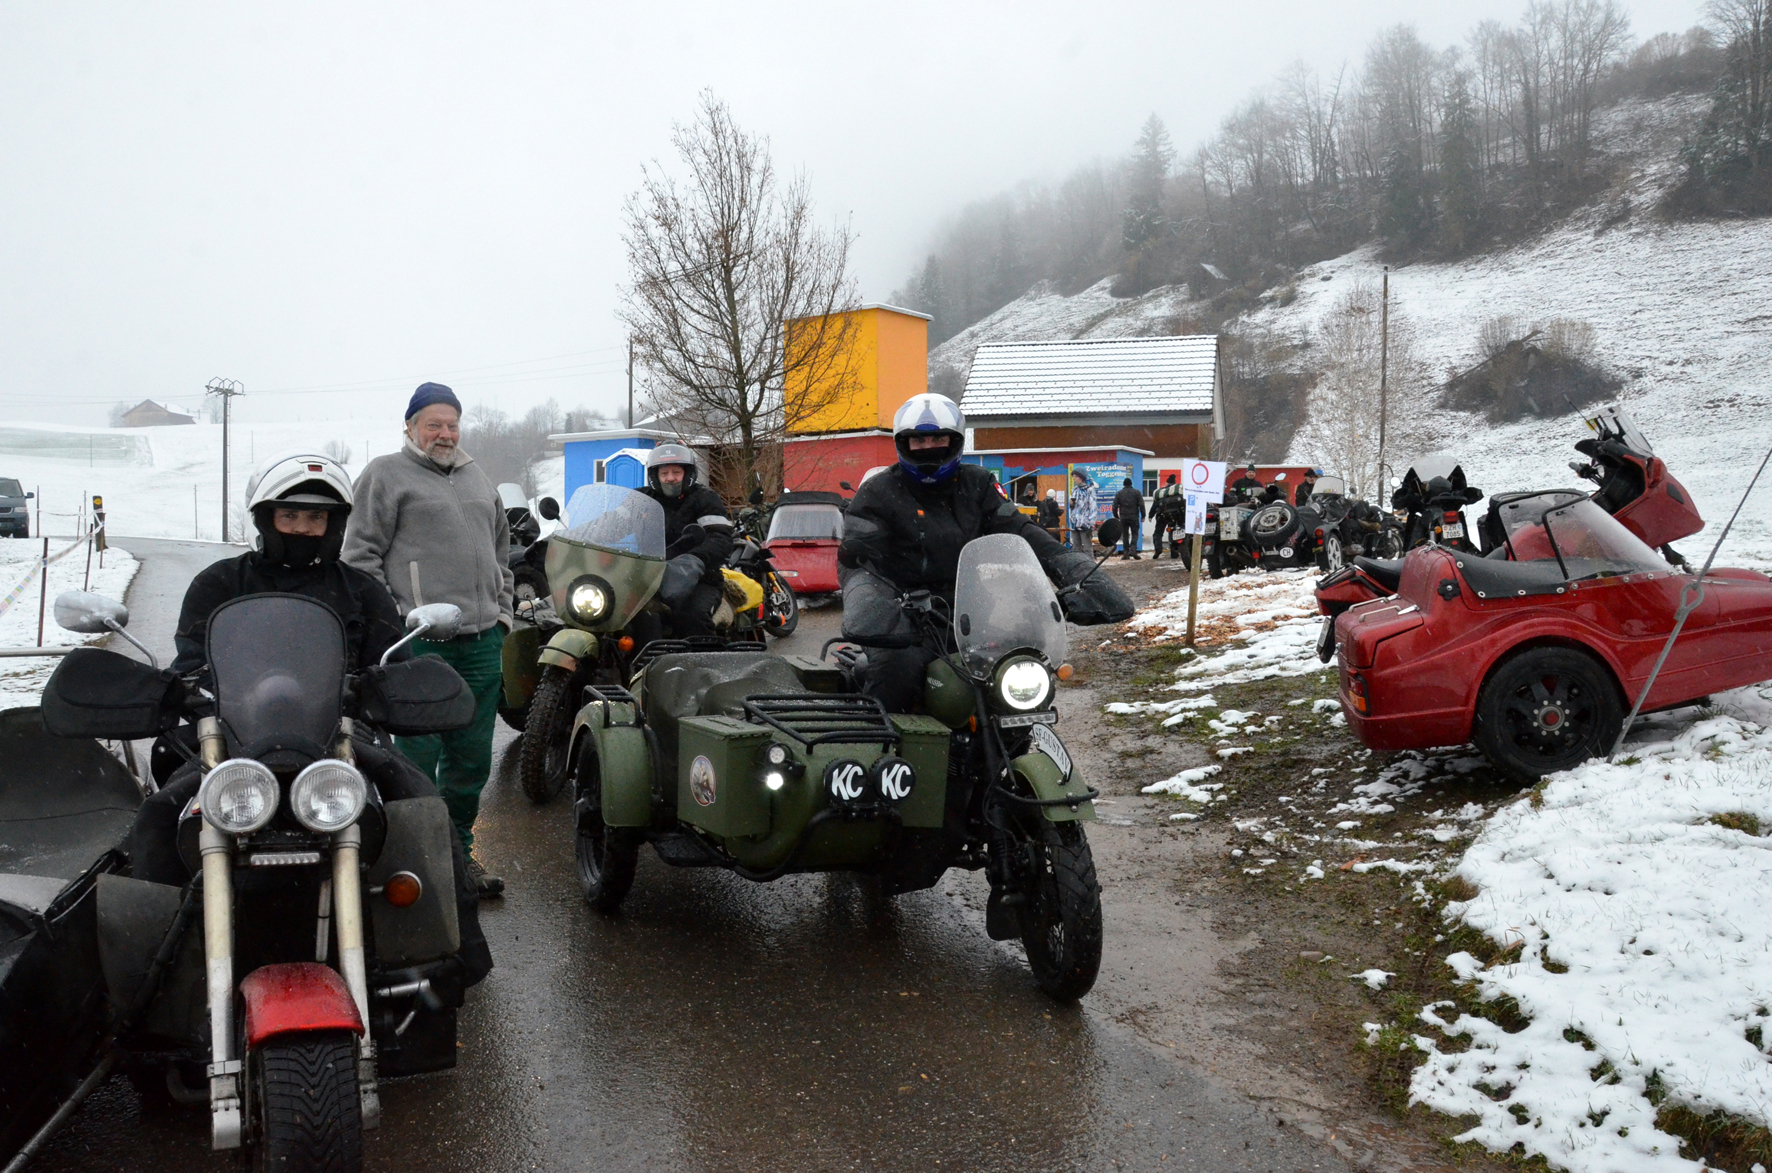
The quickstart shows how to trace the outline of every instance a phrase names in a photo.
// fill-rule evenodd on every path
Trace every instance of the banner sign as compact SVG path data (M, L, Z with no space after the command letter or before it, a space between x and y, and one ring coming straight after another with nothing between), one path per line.
M1096 488L1096 515L1091 524L1096 525L1112 516L1114 495L1123 487L1126 480L1132 476L1132 469L1130 465L1119 463L1080 463L1067 466L1067 473L1081 472ZM1074 477L1068 484L1074 485Z

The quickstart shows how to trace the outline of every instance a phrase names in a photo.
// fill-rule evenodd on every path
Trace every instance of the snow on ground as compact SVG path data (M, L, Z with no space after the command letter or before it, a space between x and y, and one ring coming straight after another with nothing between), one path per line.
M1423 1023L1468 1041L1468 1050L1452 1050L1423 1035L1416 1042L1429 1056L1413 1077L1412 1097L1442 1112L1478 1119L1464 1137L1500 1153L1516 1144L1564 1169L1612 1173L1698 1169L1700 1164L1679 1157L1679 1139L1657 1129L1652 1090L1703 1115L1716 1111L1772 1128L1772 910L1763 896L1772 883L1772 821L1772 732L1739 717L1719 716L1690 722L1670 738L1639 746L1624 764L1592 763L1549 779L1540 799L1513 803L1493 817L1456 868L1480 893L1447 913L1505 946L1520 946L1519 959L1485 968L1467 953L1449 959L1487 1000L1511 996L1532 1022L1516 1035L1485 1019L1462 1015L1446 1022L1433 1006L1422 1013ZM1727 709L1766 716L1772 706L1751 688L1718 698Z
M1233 637L1239 644L1212 656L1203 656L1177 670L1174 690L1183 691L1205 690L1214 686L1319 672L1328 667L1316 659L1314 649L1321 625L1314 598L1316 578L1313 572L1294 570L1271 573L1248 573L1201 581L1196 617L1197 634ZM1185 637L1189 590L1183 586L1137 614L1128 627L1156 644ZM1187 706L1172 702L1167 709L1147 705L1145 710L1174 712Z
M118 535L213 540L221 538L221 425L200 423L193 425L117 429L18 424L0 428L0 477L15 477L41 498L32 502L32 534L38 533L36 507L42 505L44 531L73 535L80 503L94 493L104 497L110 531ZM378 418L280 423L236 423L231 428L228 496L234 513L233 534L241 535L246 481L256 464L273 455L304 449L324 451L328 442L338 442L350 449L346 467L354 478L371 458L396 451L401 441L400 421ZM556 455L536 466L541 491L561 496L564 459Z
M53 615L54 600L61 592L81 589L87 584L86 542L79 542L63 557L50 565L46 600L40 596L41 579L33 579L0 618L0 647L10 648L36 646L40 603L46 603L43 627L44 645L65 646L96 642L106 637L77 635L57 627ZM60 660L52 657L0 657L0 708L38 705L42 687ZM16 587L26 580L43 551L40 540L0 540L0 599L11 598ZM139 564L124 550L112 549L104 553L102 570L97 555L92 559L89 590L121 601ZM71 545L71 541L51 539L51 557Z

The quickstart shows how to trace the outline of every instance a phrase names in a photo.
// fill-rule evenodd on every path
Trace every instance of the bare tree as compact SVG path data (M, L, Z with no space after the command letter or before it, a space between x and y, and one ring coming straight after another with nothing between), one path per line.
M734 494L776 465L785 435L845 402L857 386L853 309L860 299L848 265L852 236L846 225L827 230L816 226L806 177L779 183L766 141L737 127L726 104L706 91L694 123L676 126L671 140L687 176L677 181L656 164L644 169L642 186L626 200L624 237L630 272L620 316L635 338L651 404L687 439L708 444L715 481Z
M1379 462L1381 354L1381 311L1379 290L1364 281L1350 289L1332 304L1318 328L1316 350L1322 364L1322 376L1312 397L1310 420L1301 431L1302 446L1316 464L1347 479L1350 494L1375 498L1383 492ZM1421 391L1421 374L1414 358L1413 333L1408 320L1393 306L1389 316L1388 361L1385 370L1387 428L1392 451L1401 451L1407 442Z
M323 454L341 465L348 465L351 459L352 451L349 445L339 439L334 439L327 442L323 448Z

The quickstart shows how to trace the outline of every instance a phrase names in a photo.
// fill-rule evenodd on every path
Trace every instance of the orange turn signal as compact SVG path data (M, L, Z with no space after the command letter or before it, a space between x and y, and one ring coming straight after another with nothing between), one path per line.
M1061 681L1069 681L1074 675L1074 669L1072 665L1068 663L1063 663L1057 668L1056 672L1057 678Z
M618 649L624 654L632 651L635 645L633 637L624 635L619 638L617 642Z
M970 732L976 732L978 729L978 720L975 715L967 717L967 727Z
M390 905L399 908L405 908L416 904L423 894L423 884L418 876L408 871L401 871L388 879L382 887L383 895Z

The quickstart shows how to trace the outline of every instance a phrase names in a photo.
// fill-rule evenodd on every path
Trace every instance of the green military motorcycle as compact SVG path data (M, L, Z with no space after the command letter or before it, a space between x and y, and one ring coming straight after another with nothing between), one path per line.
M777 656L754 650L702 650L663 640L639 650L626 685L586 685L570 741L577 871L587 901L604 913L616 910L634 882L639 849L649 842L664 863L687 867L721 867L749 880L769 881L793 872L848 871L873 874L887 895L933 887L950 867L985 870L991 884L985 926L991 939L1021 938L1038 985L1055 998L1073 1001L1092 988L1102 947L1102 902L1083 823L1094 818L1091 789L1056 734L1055 696L1066 645L1065 612L1031 548L1016 535L992 535L970 542L961 555L953 605L927 592L899 593L877 578L870 604L851 591L847 610L877 609L878 646L907 646L923 638L945 650L926 673L925 715L893 715L855 686L868 652L857 644L838 644L828 660Z

